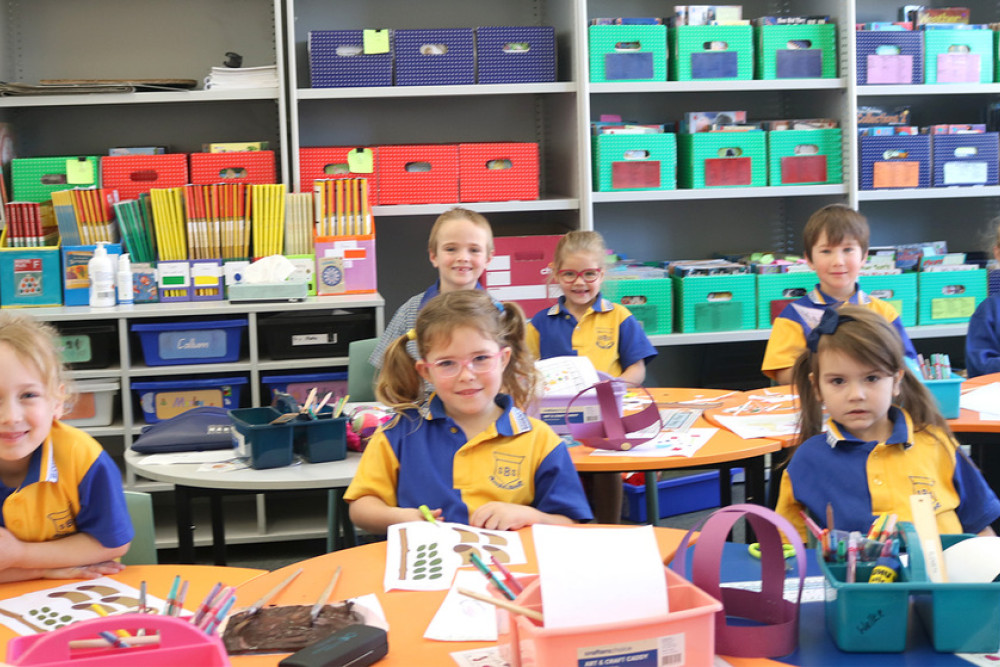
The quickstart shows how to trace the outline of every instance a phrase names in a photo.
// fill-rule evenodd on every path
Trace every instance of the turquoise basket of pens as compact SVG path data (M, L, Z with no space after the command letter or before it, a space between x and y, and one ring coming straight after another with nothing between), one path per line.
M849 652L903 652L906 648L909 613L911 602L937 652L995 653L1000 647L1000 582L984 583L935 583L929 579L923 554L913 525L908 522L899 522L899 533L908 557L906 565L898 567L898 578L893 583L878 579L873 573L878 565L875 560L858 560L853 567L833 554L828 561L817 548L817 557L825 579L825 612L827 628L839 649ZM940 536L943 549L974 536L968 534L945 534ZM853 583L849 583L851 569L854 569Z

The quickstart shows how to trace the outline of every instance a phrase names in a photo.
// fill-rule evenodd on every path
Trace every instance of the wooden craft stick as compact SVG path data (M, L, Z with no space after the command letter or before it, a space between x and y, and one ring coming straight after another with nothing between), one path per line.
M106 648L113 644L104 638L96 638L90 639L72 640L68 642L68 647L71 649ZM160 635L155 633L155 635L135 636L130 637L127 641L129 646L142 646L158 644L161 642Z
M947 574L945 570L940 535L934 510L934 502L931 496L926 494L912 494L910 500L913 524L918 536L925 563L927 575L931 582L944 583L948 581Z
M339 579L342 570L341 566L338 566L335 571L327 587L325 588L316 604L313 607L310 613L310 622L313 623L319 615L333 591Z
M507 601L460 587L456 590L461 594L523 616L536 620L540 622L544 622L542 613Z
M248 610L248 615L253 615L259 612L261 608L265 605L291 583L298 575L302 573L303 569L299 568L273 589L266 594L259 600L252 605Z

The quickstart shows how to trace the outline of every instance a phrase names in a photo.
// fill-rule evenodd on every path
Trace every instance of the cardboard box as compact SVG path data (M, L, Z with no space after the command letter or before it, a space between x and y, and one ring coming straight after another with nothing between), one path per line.
M674 298L678 333L698 333L756 328L757 322L756 299L756 275L748 273L735 275L672 277L674 288Z
M938 187L985 185L997 185L1000 165L1000 145L996 131L979 134L945 134L932 136L933 175L933 186Z
M973 30L946 29L924 31L925 75L925 84L946 83L993 83L996 57L994 53L994 30Z
M310 76L310 84L312 88L387 86L392 86L392 30L311 30L308 34L308 52ZM387 50L378 52L366 52L366 33L387 43Z
M63 303L68 306L89 305L90 293L90 284L88 268L89 261L93 256L96 245L61 246L61 256ZM117 267L118 256L122 253L122 244L104 244L112 263Z
M843 182L842 154L842 131L838 128L823 129L767 131L769 185L839 184Z
M919 310L918 325L966 323L978 306L986 297L986 272L984 268L968 271L919 272L918 276L919 292Z
M63 304L63 294L60 270L60 245L31 248L7 248L6 229L0 237L0 308L41 306L57 306Z
M476 46L477 84L500 84L550 82L556 81L556 47L554 26L489 26L476 28Z
M708 132L678 135L678 185L683 188L767 186L766 134L763 130L742 132Z
M831 23L804 25L764 25L755 27L758 79L809 78L837 78L836 24Z
M428 85L469 85L475 83L475 58L473 29L469 28L451 28L447 29L399 29L394 31L395 49L395 83L399 86Z

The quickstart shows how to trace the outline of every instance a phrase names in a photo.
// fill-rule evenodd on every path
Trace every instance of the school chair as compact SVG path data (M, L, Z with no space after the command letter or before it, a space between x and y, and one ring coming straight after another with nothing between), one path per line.
M152 500L150 493L131 491L124 492L128 512L134 529L134 536L127 553L121 557L121 562L126 565L137 565L158 564L158 556L155 541L155 530Z
M352 402L370 402L375 400L374 388L376 368L369 363L369 358L377 343L379 338L372 338L349 342L348 393Z

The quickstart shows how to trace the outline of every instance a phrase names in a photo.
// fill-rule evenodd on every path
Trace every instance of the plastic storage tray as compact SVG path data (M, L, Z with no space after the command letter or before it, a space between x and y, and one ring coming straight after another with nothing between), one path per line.
M599 135L592 138L594 189L600 192L630 190L672 190L677 188L677 135L673 133L629 135Z
M282 413L271 407L254 407L230 410L229 414L233 427L234 446L240 456L248 458L253 469L267 469L290 465L293 459L293 428L291 423L271 424Z
M111 353L118 348L116 337L117 327L113 324L86 324L80 327L70 323L59 323L58 328L59 332L58 339L62 361L74 370L108 368L112 363Z
M394 31L395 81L396 86L431 85L469 85L475 83L475 63L474 36L472 28L442 28L438 29L398 29Z
M310 83L313 88L337 87L392 86L392 33L388 30L389 50L383 53L364 53L364 30L310 30L308 34L308 48Z
M677 328L680 333L699 333L730 330L751 329L756 328L756 276L752 274L733 275L673 277Z
M665 568L666 583L671 611L662 616L627 622L613 621L569 628L546 628L521 615L513 615L505 611L498 611L498 642L503 656L510 661L512 667L579 665L625 665L627 657L633 657L633 664L680 665L687 667L711 667L715 660L715 614L722 609L722 604L674 572ZM538 576L519 577L525 588L513 603L544 613ZM647 658L641 662L636 661L640 655Z
M318 463L330 461L342 460L346 458L346 432L348 417L333 418L332 410L326 409L315 420L307 419L298 419L290 423L293 430L293 451L309 463Z
M592 25L588 27L590 80L594 82L667 81L667 27L662 25Z
M842 153L842 131L838 128L773 131L767 132L769 185L839 184L843 182Z
M10 172L13 195L10 201L39 202L50 201L52 193L77 187L96 187L100 185L99 156L62 156L60 157L39 157L13 158L10 163ZM68 173L72 169L75 177L70 177ZM81 168L85 162L87 167Z
M228 320L173 322L158 322L147 324L132 324L130 330L139 334L145 363L150 366L233 362L239 359L242 336L248 325L247 318Z
M716 25L696 26L677 26L669 30L670 54L670 79L677 81L706 80L751 80L754 76L754 50L753 27L749 25ZM721 43L726 46L721 51L717 48Z
M992 30L927 30L923 32L925 60L924 65L925 84L945 83L993 83L995 63L994 44L994 35Z
M831 23L808 25L766 25L755 27L758 79L813 78L837 78L836 25ZM803 42L808 42L807 48L800 47ZM789 44L795 42L801 45Z
M77 427L109 426L112 422L114 401L115 397L120 389L120 381L109 379L97 379L95 380L82 380L75 383L76 396L71 410L61 417L61 421Z
M646 335L669 334L673 329L673 297L672 284L669 278L626 278L616 279L612 273L602 285L602 296L627 308L640 323Z
M919 84L923 82L923 33L915 31L856 31L857 69L857 85L904 85ZM888 47L899 52L888 54L878 54L880 47Z
M960 415L960 407L961 385L965 378L954 376L950 378L937 380L923 380L924 384L934 397L942 416L946 419L957 419Z
M683 188L767 186L767 157L766 134L763 130L743 132L706 132L678 135L678 185Z
M554 26L487 26L476 28L476 42L477 84L501 84L543 82L554 82L556 78L556 47ZM527 48L511 47L512 44L527 44Z
M962 323L967 322L978 306L986 297L986 273L985 268L967 271L923 272L918 273L919 295L919 314L918 321L920 325Z
M917 322L918 299L917 272L909 272L900 274L880 275L860 275L858 281L860 288L871 296L878 298L891 304L899 312L902 324L906 327L916 326Z
M290 394L299 404L305 404L311 389L315 387L317 391L317 403L328 392L333 393L329 402L335 401L347 393L347 372L331 372L329 373L316 373L261 376L261 381L267 390L263 400L268 401L275 391L286 393Z
M935 187L994 185L998 184L998 168L1000 168L1000 146L997 132L977 134L932 135L933 183Z
M220 407L231 410L239 407L242 388L249 381L244 377L221 377L219 378L202 378L167 381L146 381L132 382L131 387L136 393L146 423L153 423L170 418L196 407Z
M807 294L818 282L816 273L811 271L770 274L756 274L757 306L757 327L762 328L768 328L772 326L774 320L788 303Z
M860 150L860 190L908 188L926 188L931 186L931 175L932 171L930 135L896 135L892 136L859 136Z
M283 359L340 356L347 356L349 341L370 338L375 335L374 315L370 312L354 312L337 310L282 313L259 317L258 321L263 349L271 359Z
M659 508L661 518L718 507L720 502L719 487L719 471L710 471L661 480L657 482ZM622 509L622 518L635 523L647 523L646 490L645 484L638 486L623 482L624 498Z

